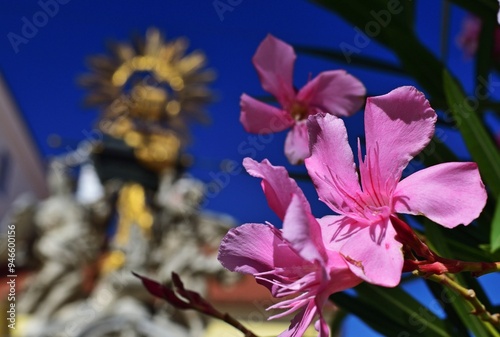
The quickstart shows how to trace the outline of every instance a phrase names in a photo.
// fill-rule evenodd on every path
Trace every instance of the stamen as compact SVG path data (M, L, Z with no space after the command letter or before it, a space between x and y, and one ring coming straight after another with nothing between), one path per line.
M321 271L316 268L315 269L292 282L283 283L282 279L290 279L285 276L278 274L278 270L272 270L254 274L256 279L267 282L277 287L278 289L275 293L275 297L279 298L286 297L293 295L298 295L293 298L288 299L272 305L265 310L286 309L285 311L270 317L269 319L281 318L290 314L301 308L305 305L314 300L317 294L317 290L321 280L317 280L318 276L317 273ZM262 277L268 275L273 275L278 279L269 279ZM318 264L316 267L322 268Z
M328 180L326 176L321 176L318 172L314 172L316 176L320 179L325 183L331 187L335 189L335 186ZM339 214L343 214L343 212L338 209L336 205L332 202L329 200L325 200L325 201L333 211ZM332 196L332 200L334 200L333 194Z
M381 176L380 165L380 158L379 154L380 154L379 144L380 143L376 142L376 146L374 150L375 154L374 152L375 158L374 157L375 162L375 166L377 171L377 175L379 178L377 181L378 191L382 191L382 188L380 184L381 183L380 178L382 175ZM387 190L385 187L383 191L383 196L387 197ZM380 207L381 206L382 206L386 203L381 203ZM388 200L383 200L386 201Z
M297 305L292 307L288 310L283 312L276 315L274 315L268 318L268 320L272 320L277 318L281 318L290 314L296 311L302 307L302 303L299 305Z
M380 177L380 170L378 166L377 153L377 151L370 149L368 158L369 172L371 190L371 195L376 198L377 206L383 206L383 202L381 201L379 197L379 193L381 192L380 186L379 179L375 179L377 180L378 189L375 188L374 183L374 176L375 170L377 174L376 177ZM374 152L375 152L374 157L375 155L375 165L371 165L371 159L372 155L370 155Z
M361 185L363 192L366 186L368 185L366 181L364 180L367 178L366 175L366 165L363 159L361 151L361 145L359 137L358 140L358 156L359 166Z
M339 192L340 196L348 199L355 203L358 207L359 209L363 209L363 205L359 203L358 198L355 198L349 194L348 190L343 182L339 177L337 174L333 174L330 167L327 167L328 170L335 188L336 188L337 192ZM348 206L351 210L356 208L351 202L350 206L348 203Z

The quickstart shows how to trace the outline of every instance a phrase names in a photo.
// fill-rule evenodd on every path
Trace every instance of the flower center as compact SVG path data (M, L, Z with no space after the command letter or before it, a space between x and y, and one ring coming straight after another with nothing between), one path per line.
M306 118L308 114L308 110L306 106L303 104L299 102L294 102L290 109L290 113L293 118L297 121L302 120Z
M383 221L388 218L391 214L391 209L387 206L381 206L367 205L364 207L363 214L364 216L369 223L376 223L382 221Z

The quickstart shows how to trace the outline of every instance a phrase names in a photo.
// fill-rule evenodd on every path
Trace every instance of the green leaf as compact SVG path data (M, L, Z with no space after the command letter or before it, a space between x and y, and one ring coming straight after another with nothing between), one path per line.
M457 161L457 158L453 152L445 145L443 141L436 136L434 136L431 141L428 145L416 158L421 160L426 167L442 163L447 162Z
M492 253L494 253L500 249L500 198L498 198L496 207L491 227L490 244L490 248Z
M446 97L450 111L454 118L457 126L461 133L472 157L477 163L483 179L495 196L500 195L500 155L497 148L476 112L469 106L468 99L465 95L461 87L453 77L445 70L443 75L444 87Z
M330 331L332 336L339 336L341 335L342 325L344 322L346 317L348 316L349 312L340 308L340 309L336 311L331 322L330 323Z
M410 1L404 6L403 19L408 26L413 28L414 26L415 21L416 1Z
M315 0L315 2L339 14L358 29L353 31L353 41L345 41L338 46L351 57L362 52L363 47L355 42L355 37L363 34L371 40L375 39L380 43L394 51L399 58L403 69L417 80L433 98L440 98L444 97L442 77L436 74L441 74L444 68L442 62L435 57L420 41L413 31L412 21L407 18L412 15L415 4L410 0L401 0L392 15L389 23L383 26L379 25L378 34L373 34L368 31L369 27L376 26L378 22L374 13L389 10L389 4L394 2L366 0L353 0L349 1L335 0Z
M441 3L441 13L442 11L441 17L440 40L440 49L441 59L446 62L448 54L449 32L451 11L450 4L447 0L442 0Z
M492 11L491 14L487 18L483 18L482 22L481 31L479 39L478 49L476 55L476 87L482 84L478 82L480 78L486 79L492 67L493 55L493 45L491 41L495 41L495 31L498 24L496 21L496 13Z
M349 295L345 293L336 293L329 297L337 306L354 314L374 330L385 336L397 336L400 332L405 331L405 325L395 322L389 314L381 310L379 306L375 307L358 298Z
M403 69L399 66L393 64L386 61L377 59L372 57L367 57L360 55L354 54L350 56L351 62L357 66L363 67L380 71L398 74L399 75L406 75ZM334 61L345 63L349 63L346 58L343 52L327 48L323 48L310 46L295 45L294 48L297 52L319 57L329 60Z
M449 300L449 293L445 291L441 285L427 279L424 279L427 286L435 298L437 304L441 306L446 314L446 321L450 322L454 326L455 332L454 330L453 336L462 336L469 337L470 335L469 331L466 325L461 321L460 317L457 313Z
M485 244L484 242L489 241L489 235L484 239L478 239L477 232L478 227L475 225L466 226L461 226L457 227L452 230L447 230L446 235L447 243L450 251L453 251L453 258L465 261L470 261L493 262L499 260L500 254L497 255L490 253L489 244ZM427 219L423 217L419 216L411 219L416 220L423 225ZM414 228L415 232L420 232L424 237L425 234ZM440 226L436 224L435 226Z
M425 336L450 336L450 328L436 316L400 287L390 289L372 285L366 283L362 283L355 289L359 296L355 297L344 294L334 294L332 298L336 304L353 313L359 317L374 329L387 336L398 336L402 332L421 334L425 331Z
M380 304L382 300L386 309L386 305L395 309L405 319L407 324L409 323L417 327L417 330L426 331L426 335L447 335L447 329L442 321L430 311L426 310L425 315L421 314L422 310L425 310L425 307L400 287L392 288L385 288L364 283L355 288L359 295L375 305ZM394 316L394 311L389 310Z
M451 237L451 232L449 237L447 234L448 244L450 248L454 253L455 258L466 261L471 261L492 262L493 258L489 252L482 249L480 244L476 244L467 242L466 238L458 241L455 237Z
M480 33L476 55L476 61L475 65L476 75L475 79L476 79L475 87L478 92L480 88L485 89L485 85L488 81L488 76L493 68L493 45L492 41L495 41L495 33L498 25L496 11L491 11L490 13L482 18L481 32ZM486 110L490 104L484 99L480 99L478 109L481 113Z
M498 2L495 0L452 0L450 1L462 7L468 11L474 14L483 18L486 18L492 14L490 13L496 13L498 10Z

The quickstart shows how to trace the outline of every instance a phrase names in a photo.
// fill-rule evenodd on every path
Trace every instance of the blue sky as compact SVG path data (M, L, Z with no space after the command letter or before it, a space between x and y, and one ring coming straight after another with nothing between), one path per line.
M201 49L207 54L209 66L217 71L218 77L213 86L220 99L209 108L213 123L210 127L193 126L194 139L189 151L197 157L192 172L202 180L209 181L220 171L219 163L227 158L239 162L250 153L257 159L270 158L274 164L288 165L283 153L284 133L276 135L270 143L255 146L256 151L241 151L243 142L250 142L239 121L239 97L243 92L253 95L264 95L250 59L261 41L269 32L291 44L338 48L342 42L353 44L357 32L337 16L306 1L232 1L239 4L224 13L217 12L212 1L191 0L179 2L171 1L122 2L114 0L103 3L94 1L62 0L57 9L52 8L53 15L33 33L25 29L31 37L20 43L11 43L13 33L23 37L26 21L40 23L40 12L45 10L40 4L49 2L3 2L0 6L0 31L4 38L0 39L0 68L9 84L30 129L43 155L48 156L74 149L91 133L98 114L96 110L84 109L81 104L85 91L75 85L78 76L87 72L85 61L86 56L105 52L105 43L108 39L126 41L134 31L143 34L149 26L159 27L168 37L188 36L192 50ZM301 87L310 76L325 70L344 68L364 82L371 95L383 94L401 85L415 84L411 79L401 76L384 74L339 62L334 63L299 54L295 69L295 85ZM213 209L233 213L241 222L275 219L263 200L254 197L251 208L244 196L236 197L243 188L252 195L260 193L258 183L244 174L231 177L231 182L215 197L210 199L209 206ZM439 35L434 33L439 29L440 7L431 1L419 1L418 17L427 19L418 26L424 42L435 51L439 50ZM371 40L361 52L363 56L373 56L395 62L395 57ZM450 58L466 76L473 76L465 70L471 67L456 48L452 36L450 46ZM362 112L346 120L353 143L362 132ZM59 148L50 148L47 139L52 134L59 135L63 142ZM454 11L451 33L455 35L459 28L461 13ZM303 167L293 167L293 172L304 172ZM320 207L317 212L327 212Z
M83 108L81 104L86 91L76 86L76 77L87 72L85 57L104 52L107 39L126 41L134 31L143 34L148 27L154 26L165 32L167 39L187 35L191 44L190 50L201 49L207 54L209 66L217 71L218 77L212 86L220 99L208 108L214 124L208 127L193 126L194 140L188 151L196 157L191 173L207 183L220 173L220 162L230 159L240 164L245 154L241 149L241 143L250 141L239 121L239 97L244 92L254 96L264 95L250 59L261 41L269 32L291 44L320 46L338 49L342 42L352 43L357 32L339 17L306 1L224 0L232 8L222 13L217 11L212 0L167 1L163 0L135 1L107 1L59 0L57 6L47 7L56 0L26 1L4 1L0 3L0 70L7 81L40 150L44 158L75 149L92 129L99 112ZM242 223L271 221L278 224L277 218L268 208L258 180L241 173L223 178L228 183L206 204L209 209L229 213ZM401 76L383 74L358 67L354 64L334 63L299 54L295 69L295 85L301 87L312 76L326 70L344 68L364 82L371 95L384 94L401 85L415 84L412 80ZM417 28L424 43L438 55L440 45L439 34L441 14L440 1L418 1ZM465 58L454 42L464 14L460 9L452 8L450 20L449 52L446 60L455 74L465 81L472 79L472 62ZM302 167L289 167L283 153L284 133L276 135L269 143L255 146L252 155L257 161L268 157L274 165L286 165L294 172L306 172ZM372 41L360 52L364 56L372 56L394 62L396 57ZM346 121L352 143L363 131L363 114L359 113ZM311 183L300 183L311 201L318 199ZM55 134L61 137L63 145L56 149L49 146L48 137ZM329 213L328 208L314 201L313 210L318 217ZM455 134L450 138L459 153L464 153L464 145ZM27 22L39 24L35 31L22 31ZM12 43L13 34L26 37L22 43ZM357 321L351 320L349 326L358 325ZM360 335L354 330L349 336ZM48 11L50 15L45 15L39 14Z

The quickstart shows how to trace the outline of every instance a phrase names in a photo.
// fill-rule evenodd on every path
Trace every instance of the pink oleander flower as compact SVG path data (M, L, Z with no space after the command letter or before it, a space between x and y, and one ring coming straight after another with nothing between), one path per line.
M282 131L291 128L285 141L285 153L291 164L297 164L303 161L309 154L308 136L306 122L308 117L319 112L329 113L338 116L350 116L363 106L366 89L360 81L343 70L338 70L322 72L298 91L293 87L293 69L296 56L292 47L284 42L269 34L259 46L253 58L253 63L258 73L263 89L272 94L282 107L280 109L257 100L245 94L240 97L241 113L240 120L247 132L266 134Z
M462 48L464 52L467 57L472 57L477 51L482 24L481 19L475 16L467 16L462 23L462 29L457 38L458 45Z
M436 115L423 94L412 87L400 87L385 95L368 98L365 110L366 153L363 161L358 140L358 151L360 182L357 174L352 152L348 144L346 129L342 120L329 115L311 117L308 124L311 141L311 156L305 160L306 167L316 187L320 199L339 215L329 216L320 219L320 224L329 228L330 249L341 252L354 273L368 282L389 287L396 286L400 280L403 264L402 243L396 240L396 233L390 218L397 213L422 215L449 229L461 224L467 225L479 216L486 202L487 195L475 163L445 163L423 169L401 180L402 172L412 158L420 152L430 141L434 133Z
M457 43L461 49L462 48L464 52L467 57L473 57L476 53L479 46L479 41L482 28L482 22L481 18L472 15L468 15L463 21L462 25L462 29L457 38ZM494 32L494 39L491 43L493 43L492 56L497 62L500 61L500 25L496 25Z
M339 253L326 248L327 243L318 222L311 213L310 205L295 181L290 178L285 168L272 166L266 159L261 164L247 157L243 163L249 174L263 179L261 183L269 205L283 222L283 230L278 229L269 224L246 224L230 230L221 243L218 258L224 267L232 271L254 275L258 283L267 287L275 298L288 298L267 309L285 309L282 313L270 317L270 319L282 317L291 313L297 312L287 331L281 333L278 337L302 336L315 317L320 316L315 325L320 337L329 337L329 328L322 315L322 308L332 293L344 290L359 284L361 280L350 271L348 265Z

